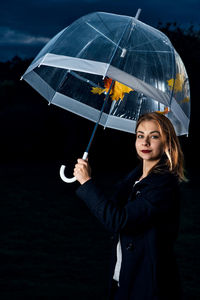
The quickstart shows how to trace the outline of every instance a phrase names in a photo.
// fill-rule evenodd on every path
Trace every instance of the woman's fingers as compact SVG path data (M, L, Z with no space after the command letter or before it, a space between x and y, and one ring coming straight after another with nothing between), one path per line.
M82 159L78 159L77 162L78 162L75 166L74 171L74 175L78 181L82 184L86 181L92 177L90 177L91 175L91 170L89 165L88 162Z
M84 160L80 158L81 159L77 159L78 164L80 164L87 165L88 163L88 159L86 160Z

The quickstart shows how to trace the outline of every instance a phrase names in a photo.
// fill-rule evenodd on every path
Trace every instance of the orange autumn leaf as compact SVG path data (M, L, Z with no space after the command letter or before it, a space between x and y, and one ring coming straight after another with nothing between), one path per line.
M108 92L109 89L112 82L112 79L108 77L107 76L104 80L104 85L107 92Z
M111 87L110 95L112 100L118 101L119 99L123 100L125 93L129 93L134 90L121 83L117 81L115 81L112 88ZM92 93L97 94L101 94L108 91L112 82L112 79L107 77L104 79L104 83L105 89L104 89L97 87L93 87L91 91Z
M164 111L156 111L157 113L165 115L165 114L169 113L169 108L167 107L165 107Z

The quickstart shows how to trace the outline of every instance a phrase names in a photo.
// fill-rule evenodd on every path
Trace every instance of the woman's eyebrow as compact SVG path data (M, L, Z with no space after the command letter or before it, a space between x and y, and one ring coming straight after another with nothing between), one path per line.
M150 134L154 133L158 133L160 136L160 132L156 130L155 131L151 131Z
M156 130L155 131L151 131L149 134L158 133L160 136L160 132ZM139 130L140 131L136 131L136 133L140 133L144 134L144 132Z
M136 133L140 133L144 134L144 132L142 131L136 131Z

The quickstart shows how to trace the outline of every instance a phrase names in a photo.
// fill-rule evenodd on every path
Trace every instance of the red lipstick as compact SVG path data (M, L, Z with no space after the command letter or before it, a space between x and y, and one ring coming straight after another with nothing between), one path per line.
M153 150L141 150L142 153L149 153Z

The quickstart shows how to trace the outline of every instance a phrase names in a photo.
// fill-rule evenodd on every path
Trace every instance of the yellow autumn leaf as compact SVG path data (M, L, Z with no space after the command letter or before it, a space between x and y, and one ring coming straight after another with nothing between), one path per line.
M117 81L116 81L114 85L113 90L112 97L111 95L112 100L114 100L118 101L119 99L123 100L125 93L129 93L134 90L121 83Z
M100 95L106 90L99 87L92 87L91 92L94 94L98 94Z
M189 97L185 97L180 103L187 103L191 100L190 99Z
M117 81L115 81L110 91L110 95L112 100L118 101L119 99L123 100L125 93L129 93L134 90L121 83ZM99 87L92 87L91 92L94 94L98 94L100 95L105 92L109 92L108 91L112 82L112 79L107 77L104 79L104 83L105 89L103 89Z
M176 78L174 83L174 79L173 78L169 80L168 79L168 84L171 90L175 89L174 90L175 92L179 92L180 91L181 93L184 82L184 78L185 80L184 74L178 73L177 72Z

